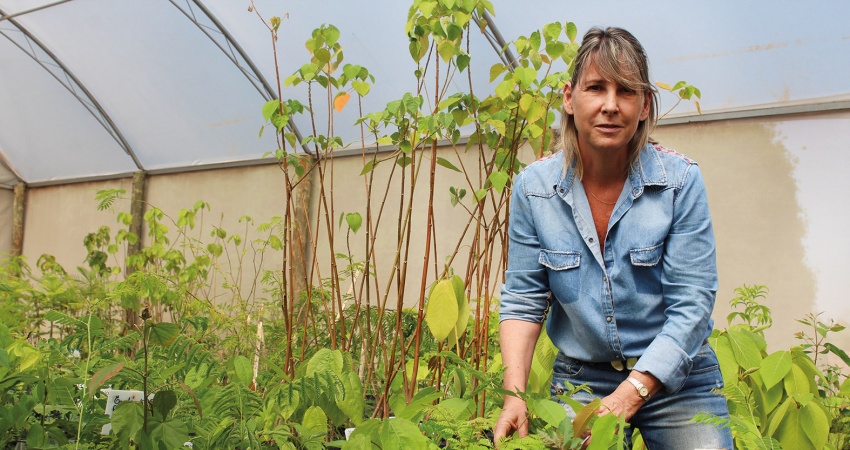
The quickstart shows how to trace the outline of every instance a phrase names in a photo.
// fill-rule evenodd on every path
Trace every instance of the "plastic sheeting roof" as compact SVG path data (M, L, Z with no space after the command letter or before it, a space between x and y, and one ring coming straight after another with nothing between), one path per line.
M0 185L43 184L126 175L137 170L176 171L219 164L249 164L276 147L272 133L257 138L262 123L261 106L274 93L268 86L276 84L269 32L257 16L248 11L248 0L0 0ZM766 0L747 2L655 2L650 8L623 1L562 2L553 0L522 2L495 0L495 26L508 41L555 21L575 21L581 34L592 25L617 25L631 30L648 49L655 79L667 82L685 80L701 89L703 112L850 99L850 43L850 34L844 22L850 15L850 2L813 2L790 9ZM395 0L326 0L304 1L254 0L264 17L283 16L278 47L282 78L288 76L309 59L303 44L315 27L327 22L339 28L347 62L363 65L377 78L374 89L364 100L364 113L383 109L386 103L415 89L404 27L410 2ZM482 34L473 29L471 50L474 84L486 86L490 67L499 57ZM356 108L348 108L335 117L335 131L347 144L359 140ZM304 85L284 89L283 97L308 101ZM311 129L306 116L294 120L301 132ZM692 105L683 105L676 113L695 113ZM662 112L676 100L663 96ZM320 118L326 113L321 105L315 105Z

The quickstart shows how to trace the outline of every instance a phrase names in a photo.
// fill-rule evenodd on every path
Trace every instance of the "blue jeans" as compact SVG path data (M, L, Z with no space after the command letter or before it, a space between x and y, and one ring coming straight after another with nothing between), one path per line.
M712 348L705 342L694 358L691 372L680 390L674 393L667 393L662 389L640 408L630 422L631 426L639 429L648 448L655 450L734 449L730 430L690 421L697 413L704 412L725 418L729 417L725 397L711 390L723 388L723 382L716 355ZM628 376L629 370L618 371L606 363L586 363L571 359L559 353L554 364L552 391L553 395L563 391L566 381L575 386L586 384L592 389L592 394L583 391L575 394L573 398L583 404L588 404L596 397L602 398L615 390ZM629 443L632 429L626 429L626 438ZM569 406L564 406L573 418L574 413Z

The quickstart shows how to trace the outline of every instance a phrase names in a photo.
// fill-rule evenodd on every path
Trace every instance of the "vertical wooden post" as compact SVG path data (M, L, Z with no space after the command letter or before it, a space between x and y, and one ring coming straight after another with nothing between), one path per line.
M142 245L144 217L146 200L145 194L146 178L146 172L142 171L136 171L133 177L132 193L130 211L132 219L129 230L139 238L135 243L130 243L128 248L127 258L140 252ZM124 312L124 316L126 327L125 332L135 329L140 322L137 312L131 308L126 308ZM128 277L135 271L131 266L127 266L126 275Z
M306 174L296 188L294 220L295 231L293 235L295 242L293 242L294 248L293 259L291 263L293 274L293 301L297 301L307 288L307 279L310 269L311 238L309 221L310 217L309 211L313 198L313 180L312 165L318 163L314 160L305 158L300 162Z
M23 254L24 222L26 207L26 186L23 182L14 186L13 213L13 218L12 239L10 252L13 257L21 256Z

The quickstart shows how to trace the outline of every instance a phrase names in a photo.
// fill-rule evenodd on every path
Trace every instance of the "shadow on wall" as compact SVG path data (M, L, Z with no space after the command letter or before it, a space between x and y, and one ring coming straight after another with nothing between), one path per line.
M803 212L798 200L794 171L795 159L778 138L774 121L755 119L660 127L654 137L664 145L675 149L695 159L699 164L706 182L716 235L720 283L714 317L717 327L725 328L727 314L732 311L728 301L735 296L734 289L744 284L763 284L770 290L765 303L772 309L774 324L765 334L769 344L768 350L800 344L792 335L802 327L796 321L815 309L816 299L816 280L811 268L806 265L803 241L807 230Z

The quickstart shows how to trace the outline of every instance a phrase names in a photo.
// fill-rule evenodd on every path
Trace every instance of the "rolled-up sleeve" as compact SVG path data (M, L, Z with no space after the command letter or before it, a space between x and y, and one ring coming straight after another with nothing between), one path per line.
M666 239L663 260L662 286L666 318L662 329L645 351L633 369L650 373L661 381L668 392L676 392L681 388L691 371L692 359L698 351L712 326L711 315L714 305L718 282L716 265L715 242L704 183L698 166L691 164L685 172L680 191L675 197L672 227Z
M515 319L531 322L541 323L545 318L549 303L550 292L546 269L540 262L540 243L529 199L524 190L524 171L515 178L512 191L508 233L509 238L508 265L501 291L502 295L500 306L500 321Z

